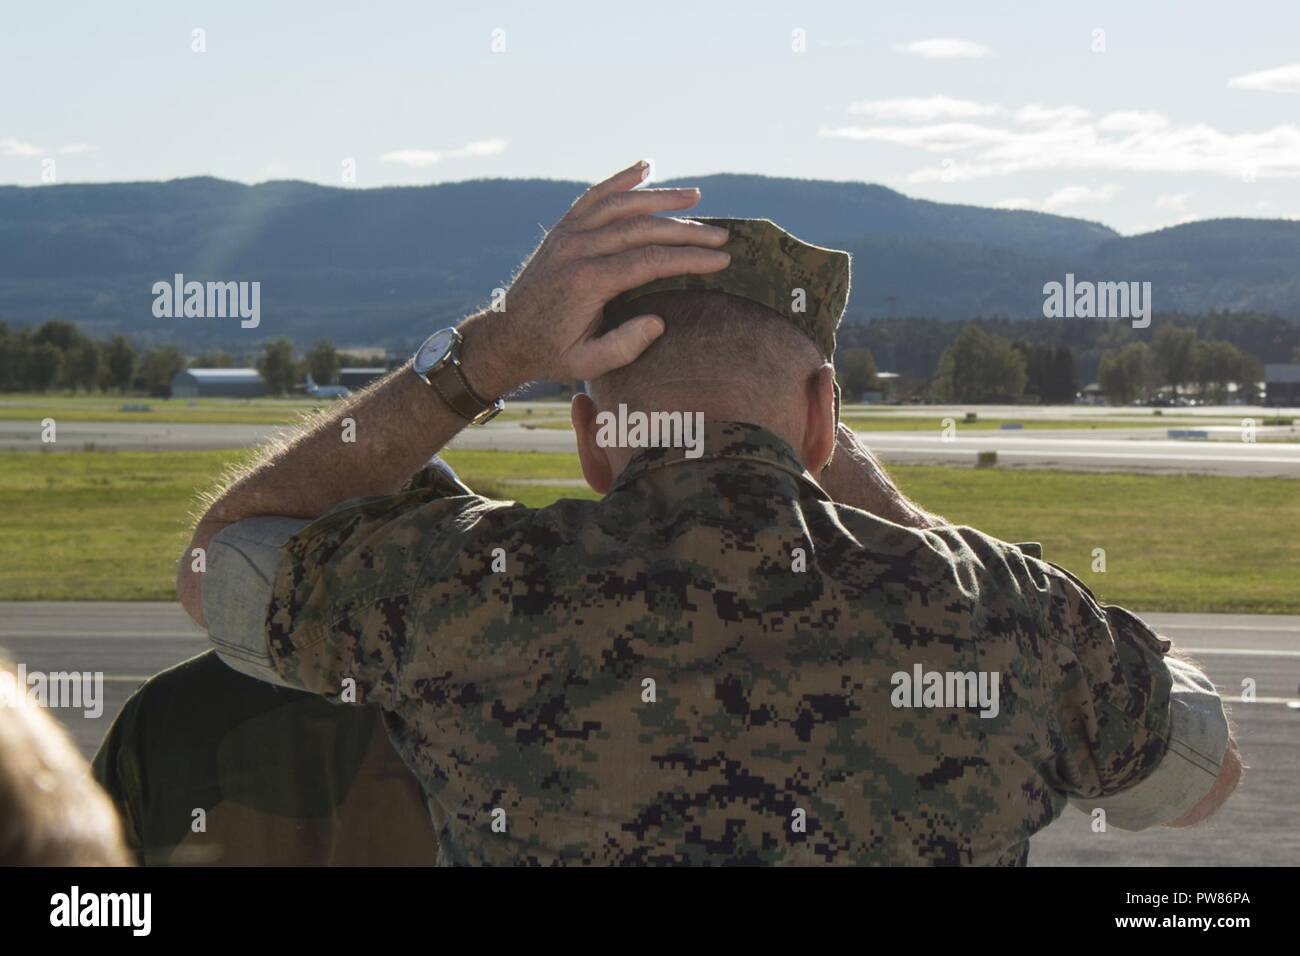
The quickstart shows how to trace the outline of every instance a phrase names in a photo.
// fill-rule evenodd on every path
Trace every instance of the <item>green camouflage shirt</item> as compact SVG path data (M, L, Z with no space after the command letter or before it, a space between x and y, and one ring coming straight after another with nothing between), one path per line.
M264 640L277 673L291 684L334 698L350 686L388 711L394 744L429 796L443 863L554 864L1017 864L1026 861L1029 837L1058 817L1068 798L1106 797L1143 780L1166 755L1171 678L1161 659L1169 645L1123 609L1101 606L1079 580L1017 548L965 527L915 531L830 500L785 442L757 425L715 422L706 427L703 457L691 460L679 449L642 449L603 501L563 500L541 510L475 496L435 472L398 495L348 501L289 539L275 575ZM997 684L996 706L921 693L926 673L983 675ZM917 676L917 688L903 692L899 677Z
M437 859L436 841L419 786L391 747L380 708L335 706L315 696L273 686L235 672L210 651L151 677L125 704L93 760L95 776L117 805L128 843L141 865L432 865Z

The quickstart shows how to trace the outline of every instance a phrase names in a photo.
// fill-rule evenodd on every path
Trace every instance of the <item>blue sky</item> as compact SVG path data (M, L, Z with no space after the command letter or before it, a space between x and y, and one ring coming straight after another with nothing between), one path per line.
M492 177L597 178L644 155L655 159L657 178L732 172L873 182L936 201L1039 209L1100 221L1130 234L1193 219L1229 216L1300 217L1300 2L970 2L601 3L299 2L43 2L6 5L0 27L0 184L41 185L43 171L60 183L163 179L206 174L250 183L289 178L343 186L344 162L353 161L356 188ZM206 52L193 51L199 29Z

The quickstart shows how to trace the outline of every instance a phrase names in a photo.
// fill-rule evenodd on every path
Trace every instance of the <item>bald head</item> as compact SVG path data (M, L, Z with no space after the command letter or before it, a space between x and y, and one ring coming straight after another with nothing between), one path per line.
M807 380L825 363L814 344L787 321L761 305L716 291L658 293L636 300L636 313L660 315L665 321L665 332L635 361L588 384L588 390L600 410L614 410L620 402L640 411L713 411L714 417L746 421L770 427L790 423Z
M798 454L822 454L816 439L807 448L810 430L825 431L830 438L824 453L827 457L833 444L834 422L831 368L812 341L788 321L765 307L741 298L713 291L669 291L636 299L634 315L659 315L665 322L665 332L632 363L587 383L588 395L575 398L574 419L587 478L597 491L606 491L588 470L588 456L583 450L584 431L592 431L597 412L616 412L621 404L630 411L702 413L706 421L742 421L763 426L785 440ZM603 449L613 479L637 449ZM826 460L809 465L818 469Z

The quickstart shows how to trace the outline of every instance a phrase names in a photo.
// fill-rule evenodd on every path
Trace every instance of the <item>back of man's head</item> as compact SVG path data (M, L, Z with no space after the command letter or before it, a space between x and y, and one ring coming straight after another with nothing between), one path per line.
M790 323L766 307L739 297L712 291L676 291L648 295L635 301L635 313L660 315L665 321L665 332L635 361L588 384L588 391L600 409L614 411L620 402L635 410L704 411L716 418L731 418L785 431L801 426L800 406L805 403L809 380L825 363L814 344Z
M621 404L629 411L701 413L706 421L741 421L763 426L785 440L799 454L804 454L810 428L821 430L821 419L829 421L828 434L834 442L832 371L815 344L789 321L764 306L740 297L713 291L669 291L639 297L627 316L609 316L606 329L633 315L659 315L666 329L635 361L586 384L592 411L616 413ZM574 410L581 445L584 429L591 430L590 417ZM615 476L631 455L614 450L611 456ZM825 462L805 462L815 469Z

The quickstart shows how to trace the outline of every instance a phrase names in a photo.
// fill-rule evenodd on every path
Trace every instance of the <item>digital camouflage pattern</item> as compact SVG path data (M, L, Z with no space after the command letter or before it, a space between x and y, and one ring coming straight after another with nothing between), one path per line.
M728 229L731 238L721 249L732 256L729 267L715 273L672 276L646 283L616 297L605 308L605 322L612 325L635 315L634 301L653 293L673 291L715 291L750 300L785 318L815 343L828 362L834 355L836 331L847 304L850 285L850 256L847 252L821 247L802 241L768 219L688 217L696 221Z
M231 865L254 866L353 865L430 865L437 859L437 844L420 787L388 741L380 708L335 706L317 696L264 683L228 668L212 651L150 677L129 699L111 727L93 763L95 776L116 804L130 848L141 865ZM195 810L203 810L202 829L195 829Z
M346 502L287 542L268 609L267 637L277 668L291 683L334 698L351 678L369 701L387 709L394 743L425 789L438 834L440 862L462 864L1023 864L1030 836L1058 817L1068 796L1105 796L1146 778L1167 750L1169 675L1160 658L1169 645L1124 610L1100 606L1081 582L1015 547L964 527L915 532L830 500L783 441L754 424L707 424L704 457L689 461L681 449L644 449L602 501L561 501L541 510L465 494L436 473L399 495ZM966 709L900 709L891 705L892 675L918 664L937 671L997 671L1001 709L992 719Z

